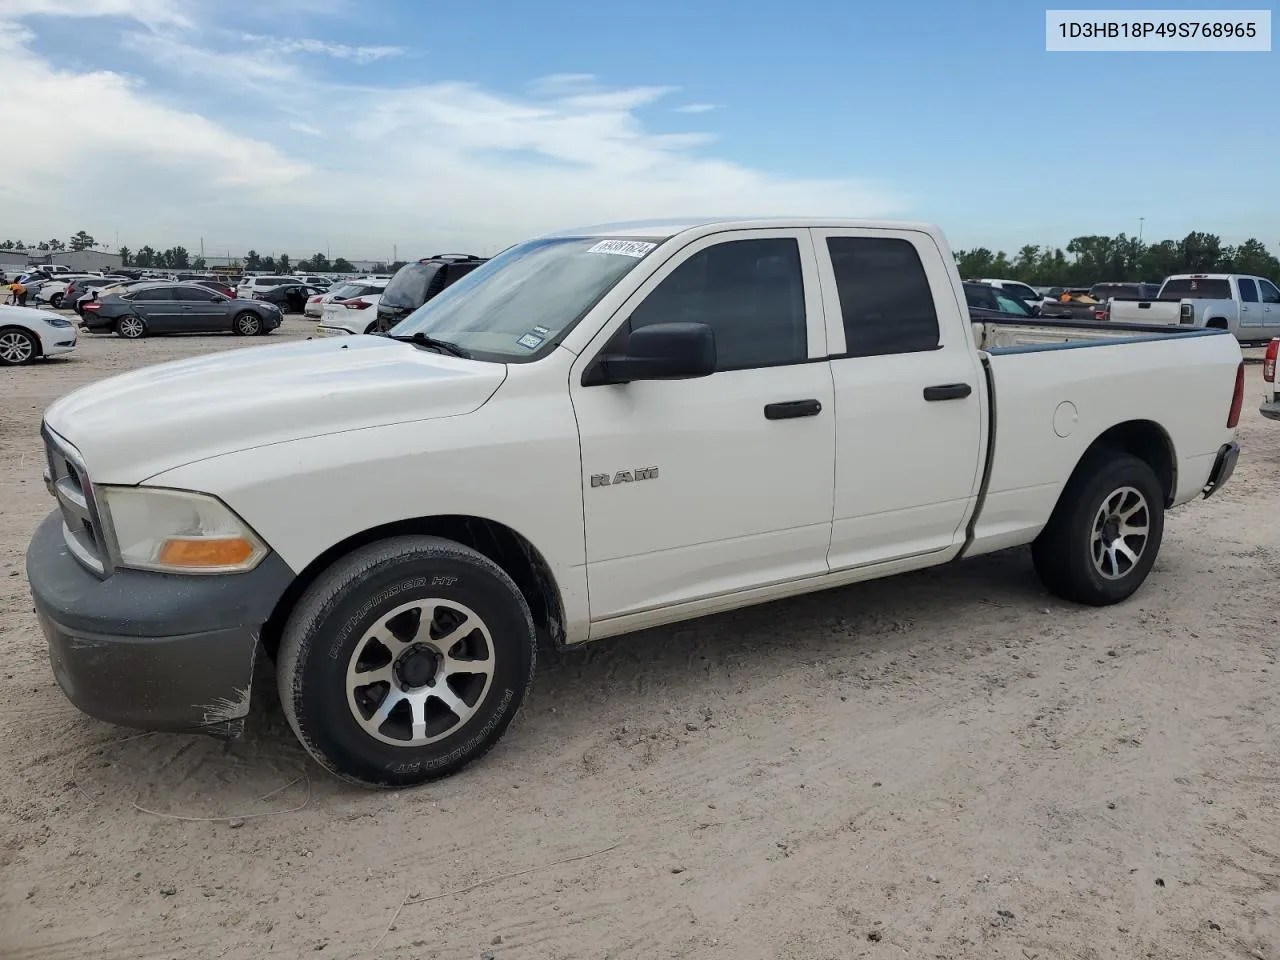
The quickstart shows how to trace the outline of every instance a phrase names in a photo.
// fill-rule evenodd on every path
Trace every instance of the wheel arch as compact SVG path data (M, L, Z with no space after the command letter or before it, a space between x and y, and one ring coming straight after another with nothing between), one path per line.
M538 635L558 646L563 645L565 636L565 615L562 597L550 566L539 550L523 535L502 523L468 515L439 515L407 519L378 526L351 536L329 548L309 563L284 592L262 630L261 643L272 658L276 654L284 628L303 593L329 567L341 557L363 546L393 537L409 534L435 536L470 547L494 562L515 582L528 603Z
M1068 484L1097 453L1104 451L1130 454L1142 460L1150 466L1160 482L1166 508L1172 505L1177 491L1177 462L1174 444L1166 430L1159 424L1151 420L1140 419L1123 422L1112 426L1097 437L1081 454L1068 480Z
M42 339L38 333L22 325L9 323L11 324L0 324L0 334L12 330L20 331L29 336L36 343L36 351L33 357L38 357L43 356L43 344Z

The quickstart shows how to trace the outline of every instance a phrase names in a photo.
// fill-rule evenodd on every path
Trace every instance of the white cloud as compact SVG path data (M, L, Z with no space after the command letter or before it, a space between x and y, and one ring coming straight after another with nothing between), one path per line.
M711 133L668 134L652 128L644 117L676 91L667 85L609 88L592 75L566 73L534 80L518 95L453 81L385 87L338 82L322 71L331 58L357 63L395 54L358 54L376 48L276 37L260 38L277 51L314 57L262 56L242 43L218 50L218 28L190 26L175 18L189 9L177 0L84 0L86 5L153 19L125 38L130 69L149 77L147 82L111 71L79 72L59 68L33 52L22 26L0 23L0 84L49 107L23 117L23 134L0 151L0 188L6 231L16 239L68 234L82 228L133 246L183 244L193 250L203 236L211 249L281 251L300 256L325 247L351 258L386 256L395 243L403 255L442 246L490 249L567 224L685 215L810 213L876 216L900 211L905 199L882 186L853 179L797 179L771 174L714 155ZM29 7L78 6L67 0L0 0ZM61 121L74 111L75 125Z
M688 114L698 114L707 113L717 109L717 105L710 103L690 103L675 108L676 112Z
M322 55L342 60L348 60L364 64L391 57L402 56L407 52L404 48L395 46L352 46L345 44L306 38L292 39L249 34L244 34L241 39L254 44L260 49L284 55L299 53Z
M135 20L150 27L190 27L193 22L185 11L187 4L178 0L0 0L0 20L16 21L28 16L51 16L84 18L117 17Z

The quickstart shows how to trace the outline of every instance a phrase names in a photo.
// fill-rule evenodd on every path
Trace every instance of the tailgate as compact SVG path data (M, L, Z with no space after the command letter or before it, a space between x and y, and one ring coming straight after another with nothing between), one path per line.
M1176 301L1130 300L1112 299L1110 303L1110 317L1112 321L1164 325L1174 325L1180 323L1181 303Z

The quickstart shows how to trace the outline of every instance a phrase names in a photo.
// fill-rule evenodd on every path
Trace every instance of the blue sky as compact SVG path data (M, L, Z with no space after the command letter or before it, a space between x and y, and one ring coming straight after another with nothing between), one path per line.
M0 152L0 232L34 239L81 229L123 242L285 250L297 256L325 247L363 258L444 246L489 249L572 222L704 213L829 213L921 219L940 223L955 246L1063 243L1078 233L1135 233L1142 216L1148 241L1206 229L1234 242L1253 235L1280 251L1280 53L1045 53L1043 6L1008 3L979 5L655 0L642 4L559 2L444 5L403 0L226 0L0 0L0 87L10 108L32 97L51 106L59 122L32 116L21 148Z

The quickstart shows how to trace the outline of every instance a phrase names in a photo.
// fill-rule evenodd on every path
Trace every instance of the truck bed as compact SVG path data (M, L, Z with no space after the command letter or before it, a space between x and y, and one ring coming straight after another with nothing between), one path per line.
M1023 347L1045 347L1068 344L1077 346L1098 345L1119 340L1126 341L1152 340L1220 333L1223 331L1156 324L1135 324L1066 320L1041 319L1033 321L984 320L973 322L977 348L996 354Z
M965 556L1028 542L1049 516L1063 486L1091 443L1120 422L1158 428L1156 435L1164 437L1173 470L1169 507L1196 497L1205 485L1220 445L1240 358L1239 345L1226 330L1196 328L1039 320L1032 322L987 321L973 324L989 390L987 463L980 510L971 525Z

